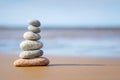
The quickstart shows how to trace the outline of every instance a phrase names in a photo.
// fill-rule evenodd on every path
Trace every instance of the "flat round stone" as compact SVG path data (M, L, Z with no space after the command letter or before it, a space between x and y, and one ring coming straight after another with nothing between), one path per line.
M36 33L40 33L41 31L42 30L38 27L34 27L36 26L29 25L28 28L28 30L33 32Z
M27 59L20 59L16 60L13 64L15 65L13 66L19 67L32 66L47 66L49 64L49 60L47 58L43 57L38 57L40 58Z
M29 31L27 33L26 31L23 35L23 38L27 40L35 40L35 41L40 39L42 37L40 35Z
M43 55L43 51L41 50L33 50L29 51L22 51L19 56L20 58L27 59L38 57L42 56Z
M34 20L30 20L29 19L28 24L32 25L36 27L38 27L42 24L37 20L33 19Z
M43 47L43 43L39 41L36 41L26 40L20 43L20 48L25 51L32 50L37 50L42 48Z

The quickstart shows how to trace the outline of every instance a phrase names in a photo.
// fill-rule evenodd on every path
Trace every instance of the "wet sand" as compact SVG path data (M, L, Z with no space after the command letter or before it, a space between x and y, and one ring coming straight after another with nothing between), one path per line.
M13 61L19 58L18 57L17 55L10 55L0 54L0 64L1 62L0 69L0 80L120 80L120 58L92 58L68 57L58 57L48 56L51 62L49 65L50 66L45 66L27 67L14 67L13 65Z

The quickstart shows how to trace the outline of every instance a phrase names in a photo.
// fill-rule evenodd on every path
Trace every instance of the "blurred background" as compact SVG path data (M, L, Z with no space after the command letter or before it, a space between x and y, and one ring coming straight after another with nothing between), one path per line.
M21 51L19 47L20 42L24 40L22 36L24 32L28 31L27 29L28 25L27 21L31 19L36 19L40 20L41 24L42 24L40 28L41 28L42 32L40 34L42 37L41 41L43 42L44 46L42 49L44 50L44 55L46 56L50 56L81 57L120 57L120 5L120 0L0 0L0 50L0 54L14 54L18 55Z

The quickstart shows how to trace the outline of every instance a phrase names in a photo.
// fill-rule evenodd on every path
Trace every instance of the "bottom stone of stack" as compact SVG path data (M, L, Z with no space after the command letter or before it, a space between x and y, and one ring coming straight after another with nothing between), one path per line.
M32 66L47 66L49 64L49 60L47 58L43 57L38 57L40 58L27 59L18 59L14 62L14 66L19 67Z

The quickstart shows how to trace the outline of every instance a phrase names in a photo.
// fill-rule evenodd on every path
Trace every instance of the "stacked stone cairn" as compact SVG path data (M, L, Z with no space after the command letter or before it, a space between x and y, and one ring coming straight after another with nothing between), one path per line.
M41 37L38 33L42 32L40 31L42 30L38 27L42 24L37 20L31 20L27 22L29 23L28 30L30 31L28 31L23 34L23 38L25 39L24 41L20 43L20 47L23 51L21 52L19 56L20 58L21 59L17 59L14 63L14 66L18 67L31 66L45 66L49 64L49 60L47 58L43 57L40 57L43 55L43 51L40 49L43 47L43 43L41 41L37 41L42 38Z

